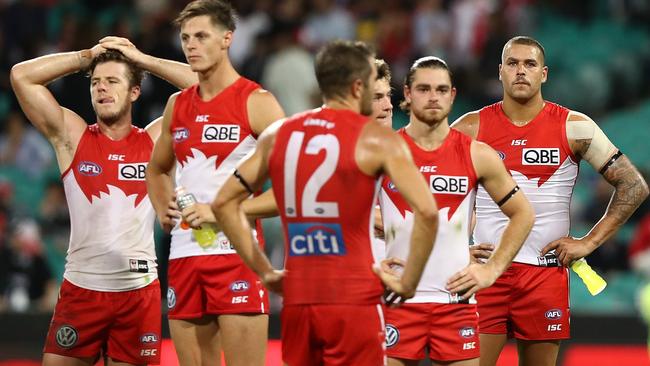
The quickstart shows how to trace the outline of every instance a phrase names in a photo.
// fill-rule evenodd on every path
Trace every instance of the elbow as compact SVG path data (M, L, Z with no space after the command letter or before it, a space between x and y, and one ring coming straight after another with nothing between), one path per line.
M644 180L646 179L641 179L640 185L641 193L641 197L642 197L640 201L642 202L647 198L650 193L650 191L647 182Z
M420 215L422 216L423 220L432 225L436 227L438 226L439 216L439 214L437 208L433 205L430 206L432 207L428 207L424 209L419 210Z
M211 209L214 213L215 217L218 221L221 221L220 218L224 213L224 212L227 208L228 200L222 194L218 194L211 204Z
M23 83L27 75L27 73L25 69L22 64L22 63L14 65L11 69L10 74L10 79L11 85L15 88L17 84Z

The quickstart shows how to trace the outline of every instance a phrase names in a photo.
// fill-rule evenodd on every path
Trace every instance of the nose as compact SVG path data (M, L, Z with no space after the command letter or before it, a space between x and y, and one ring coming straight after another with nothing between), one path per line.
M382 110L389 111L390 111L394 108L393 107L390 97L386 96L387 97L382 98L382 102L381 106Z
M516 70L518 75L522 75L525 74L525 65L524 67L523 63L519 63Z

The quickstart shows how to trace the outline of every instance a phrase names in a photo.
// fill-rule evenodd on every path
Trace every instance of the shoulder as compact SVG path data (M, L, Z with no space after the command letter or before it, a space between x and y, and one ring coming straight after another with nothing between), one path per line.
M451 125L451 127L474 139L477 137L480 123L480 111L475 111L469 112L460 117L455 121Z
M406 145L403 139L400 135L390 128L373 122L368 122L363 127L359 137L358 146L362 147L371 151L383 152L388 151L392 153L397 151L392 149Z

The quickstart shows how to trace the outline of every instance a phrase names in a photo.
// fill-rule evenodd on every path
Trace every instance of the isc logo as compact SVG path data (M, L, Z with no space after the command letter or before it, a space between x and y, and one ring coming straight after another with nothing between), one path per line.
M78 165L78 170L80 174L87 176L96 176L102 173L102 168L97 164L93 162L83 161Z
M475 349L476 347L476 342L468 342L463 344L463 350L468 350Z
M228 143L235 143L239 142L240 136L240 126L236 125L215 125L212 124L208 125L204 125L203 128L202 138L202 142L207 143L221 142Z
M129 163L127 164L119 164L118 169L118 179L122 181L145 181L145 174L147 163Z
M109 154L108 156L108 160L115 161L124 161L125 159L125 155L117 154Z
M232 298L231 303L234 304L244 303L248 303L248 296L236 296Z
M560 165L560 155L559 148L523 148L522 151L522 165Z
M562 324L551 324L547 326L547 331L552 332L557 331L561 331L561 328Z
M180 129L175 129L173 132L173 136L174 142L178 143L188 139L190 134L189 130L186 128L178 128Z
M239 280L234 282L230 285L230 287L231 291L236 292L242 292L248 290L249 288L250 287L248 282L247 281Z
M290 256L319 255L345 255L346 251L343 239L341 226L338 224L316 223L288 223L288 231Z
M525 146L527 143L527 139L513 139L511 143L512 146Z
M209 116L210 115L197 115L195 121L196 122L208 122Z
M425 173L436 172L437 168L437 166L420 166L420 172Z
M562 316L562 311L558 309L550 309L552 310L548 310L545 314L545 317L550 320L556 320L561 318Z
M142 349L141 352L141 356L156 356L157 353L157 349Z
M459 176L450 176L434 175L429 178L432 193L447 194L463 195L467 194L468 190L469 182L467 177Z
M465 327L459 330L459 335L464 338L470 338L475 336L475 331L473 327Z
M148 334L144 334L141 338L141 343L154 343L158 342L158 338L156 334L152 333L146 333Z

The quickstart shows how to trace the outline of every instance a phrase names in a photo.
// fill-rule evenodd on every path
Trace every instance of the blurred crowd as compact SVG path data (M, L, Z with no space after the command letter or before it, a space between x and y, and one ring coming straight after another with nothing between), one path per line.
M237 0L232 2L240 16L230 57L238 71L272 91L288 114L315 107L320 103L313 67L313 55L320 46L332 39L358 39L374 44L379 56L390 64L393 74L393 106L401 99L401 83L411 61L423 55L435 55L446 59L452 68L459 95L453 117L501 99L501 87L497 75L502 46L514 34L536 35L544 16L562 18L578 26L606 20L623 28L650 35L650 2L629 0L559 1L509 0ZM105 35L128 37L143 53L184 62L177 33L171 22L187 2L178 0L21 0L0 0L0 311L48 310L52 308L62 273L69 232L68 211L53 151L45 139L31 127L18 107L9 84L9 70L15 63L44 54L90 48ZM638 211L624 230L590 257L590 262L601 271L627 271L631 268L650 268L650 218L647 204ZM89 95L89 82L85 75L74 74L52 83L50 87L62 105L76 111L90 123L95 122ZM148 77L143 85L142 95L134 110L134 124L143 126L161 114L167 99L176 89L156 77ZM588 227L598 220L604 211L611 193L610 186L600 179L588 179L582 182L588 195L576 208L573 225ZM650 92L650 68L635 71L647 82L621 103L615 96L591 110L580 110L596 117L648 100ZM572 92L588 96L590 90L577 90ZM627 248L632 248L634 260L629 261ZM645 55L641 50L638 57L650 57L649 45ZM575 44L570 47L587 47L595 45ZM400 126L400 115L396 115L396 127ZM547 99L562 102L545 93Z

